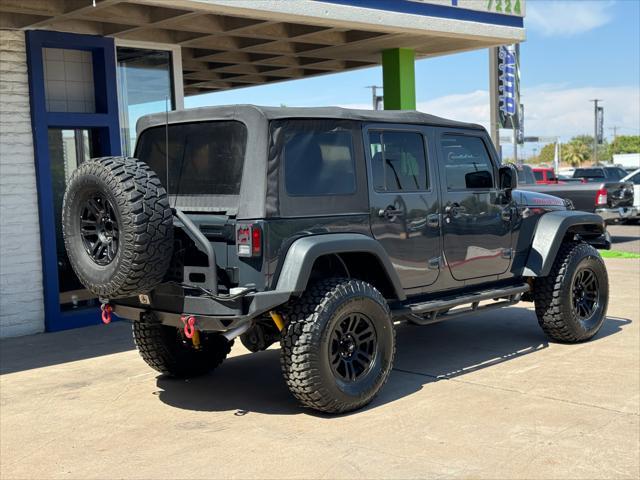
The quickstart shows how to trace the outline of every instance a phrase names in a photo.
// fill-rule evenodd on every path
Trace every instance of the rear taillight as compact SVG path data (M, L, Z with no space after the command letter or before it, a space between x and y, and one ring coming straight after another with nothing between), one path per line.
M608 194L606 189L605 188L601 188L597 191L596 198L596 205L599 206L603 205L607 205L608 199Z
M262 251L262 231L259 225L255 224L247 225L239 224L236 228L236 243L238 256L243 257L256 257L261 255Z
M252 239L251 245L252 249L252 255L257 256L261 255L262 245L262 241L261 228L255 224L252 228L251 240Z

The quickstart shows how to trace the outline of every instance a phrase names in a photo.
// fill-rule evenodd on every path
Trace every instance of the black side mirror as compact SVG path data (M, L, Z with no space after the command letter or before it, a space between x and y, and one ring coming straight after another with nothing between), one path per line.
M516 168L513 164L505 164L499 167L499 188L506 191L509 191L517 188L518 184L518 172Z

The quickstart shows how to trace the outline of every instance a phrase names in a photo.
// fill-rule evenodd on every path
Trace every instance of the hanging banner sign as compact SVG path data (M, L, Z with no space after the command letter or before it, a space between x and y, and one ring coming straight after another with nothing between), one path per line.
M509 129L519 129L520 97L519 90L519 44L496 47L497 57L498 80L497 84L498 92L498 110L499 124L500 128Z

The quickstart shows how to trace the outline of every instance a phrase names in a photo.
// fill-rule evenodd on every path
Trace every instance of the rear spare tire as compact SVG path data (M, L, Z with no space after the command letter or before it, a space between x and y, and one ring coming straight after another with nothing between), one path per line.
M65 246L72 266L81 283L95 294L103 298L120 298L150 291L161 282L169 266L173 247L172 214L166 192L156 175L145 163L133 158L115 157L103 157L84 162L72 175L64 196L62 222Z

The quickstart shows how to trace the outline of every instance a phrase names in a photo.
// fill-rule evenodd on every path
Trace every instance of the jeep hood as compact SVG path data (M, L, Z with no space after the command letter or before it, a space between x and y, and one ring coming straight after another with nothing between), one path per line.
M514 200L519 206L532 207L553 207L557 208L559 207L566 208L565 201L561 198L555 196L537 192L520 190L513 190L512 195Z

